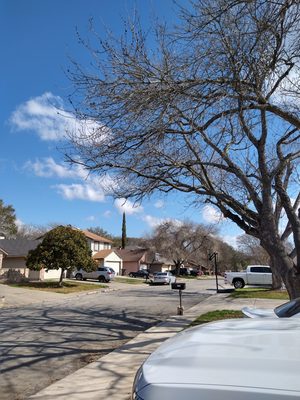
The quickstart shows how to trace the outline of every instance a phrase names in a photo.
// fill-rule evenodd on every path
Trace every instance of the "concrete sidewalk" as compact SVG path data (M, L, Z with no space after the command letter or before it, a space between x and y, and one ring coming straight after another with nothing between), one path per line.
M30 398L37 400L97 400L107 399L114 400L129 400L133 381L136 371L142 363L162 342L171 337L186 327L198 316L212 310L233 309L240 309L245 306L268 308L272 308L285 302L281 300L247 299L233 299L228 297L228 294L216 294L186 311L183 316L174 316L162 323L147 330L116 350L59 381L44 389Z

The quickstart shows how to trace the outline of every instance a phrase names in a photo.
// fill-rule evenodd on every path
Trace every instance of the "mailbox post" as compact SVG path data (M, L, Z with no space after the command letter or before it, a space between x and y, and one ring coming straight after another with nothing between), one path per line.
M177 307L177 315L183 315L182 297L182 290L185 290L186 286L186 284L184 283L172 283L171 287L173 288L171 289L179 290L179 307Z

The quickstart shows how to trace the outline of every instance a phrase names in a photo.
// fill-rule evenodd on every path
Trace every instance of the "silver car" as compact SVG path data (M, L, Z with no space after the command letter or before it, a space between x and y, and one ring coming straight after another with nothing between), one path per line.
M99 280L99 282L110 282L115 276L115 272L112 268L104 266L105 267L98 267L97 270L89 272L85 271L82 269L75 271L74 276L76 280L80 280L93 279Z
M245 307L242 310L245 316L252 318L300 318L300 298L297 298L278 306L273 309L265 309Z
M298 319L262 318L253 319L247 318L222 321L207 324L188 329L178 334L164 343L154 351L137 372L133 387L132 400L276 400L300 400L300 392L299 368L300 364L300 324Z
M175 283L176 281L176 277L174 276L169 272L158 272L154 274L152 279L151 280L152 283L155 284L168 284Z

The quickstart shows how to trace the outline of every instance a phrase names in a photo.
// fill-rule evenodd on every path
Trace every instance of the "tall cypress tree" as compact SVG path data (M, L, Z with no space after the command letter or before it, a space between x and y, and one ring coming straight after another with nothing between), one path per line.
M125 249L126 245L127 238L126 235L126 221L125 212L123 212L122 229L122 249Z

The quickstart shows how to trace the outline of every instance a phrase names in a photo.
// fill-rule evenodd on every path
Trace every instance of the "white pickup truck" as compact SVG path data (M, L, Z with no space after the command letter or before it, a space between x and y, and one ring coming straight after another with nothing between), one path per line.
M249 265L245 271L241 272L225 272L224 278L225 284L232 284L236 288L242 288L246 285L272 285L272 272L270 266L262 265Z

